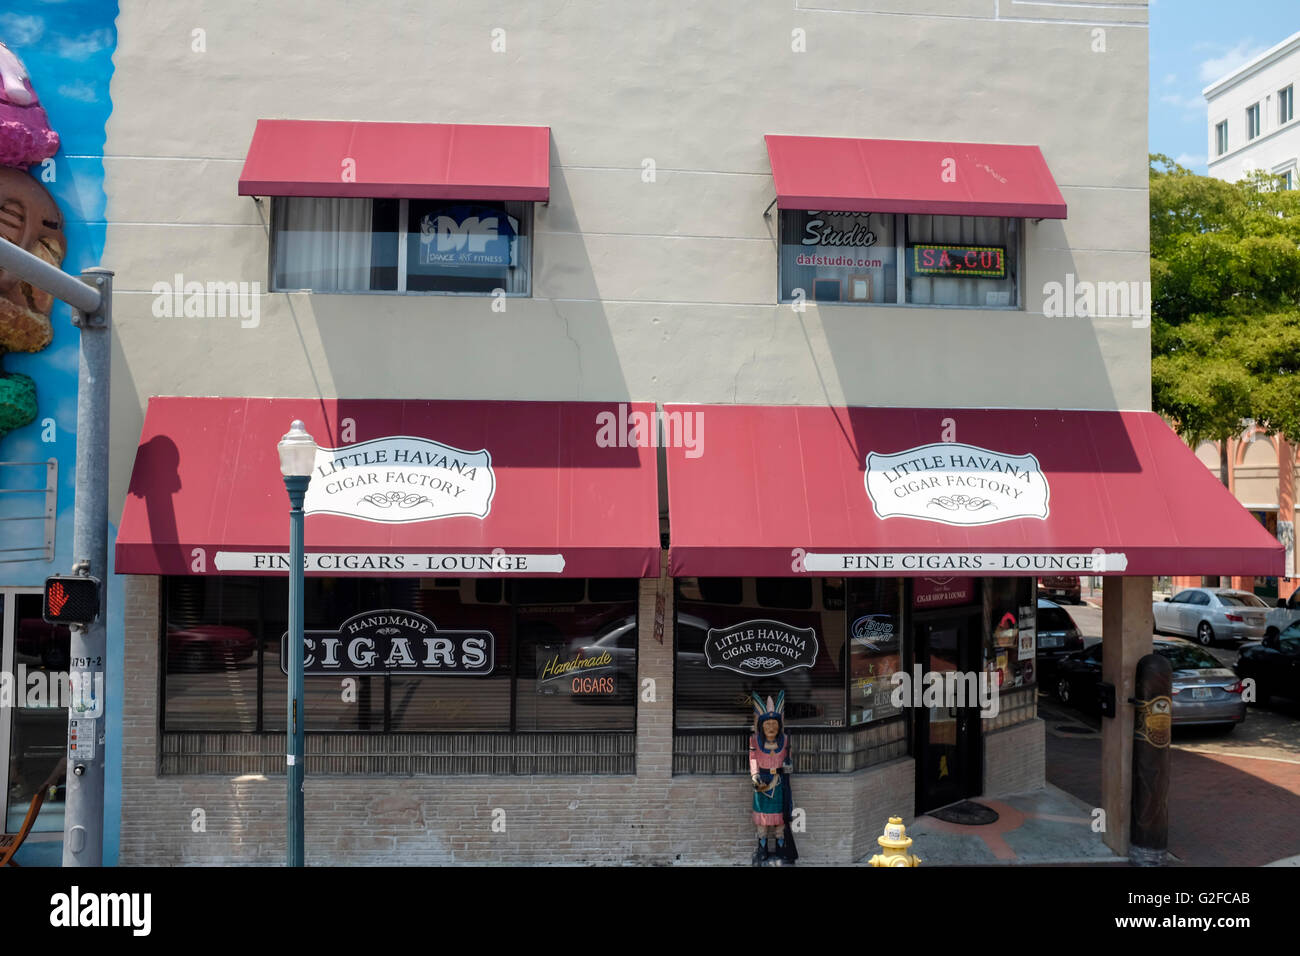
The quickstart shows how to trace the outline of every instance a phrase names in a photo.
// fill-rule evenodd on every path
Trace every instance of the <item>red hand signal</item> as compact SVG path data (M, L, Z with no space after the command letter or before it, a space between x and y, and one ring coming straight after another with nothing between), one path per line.
M49 605L52 612L57 617L68 600L68 594L61 583L56 582L50 587L49 594Z

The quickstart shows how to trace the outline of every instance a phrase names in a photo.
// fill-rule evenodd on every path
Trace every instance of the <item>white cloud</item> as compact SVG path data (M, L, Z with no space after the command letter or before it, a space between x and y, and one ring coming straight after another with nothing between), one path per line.
M1169 73L1164 76L1163 81L1165 85L1171 85L1177 82L1177 74L1173 73Z
M63 85L58 88L58 93L67 98L87 103L94 103L98 101L97 93L94 87L88 83L79 80L72 83Z
M1262 45L1254 45L1250 39L1246 39L1220 55L1202 61L1199 66L1199 75L1202 82L1209 83L1219 79L1265 51L1269 47ZM1216 49L1223 49L1221 45Z
M1181 153L1173 159L1178 165L1192 169L1199 167L1206 166L1207 162L1207 157L1203 155L1194 155L1186 153Z
M31 45L39 41L44 32L45 24L43 18L30 15L23 16L7 13L0 16L0 38L10 47Z
M111 45L113 37L111 31L105 27L76 37L65 37L61 36L57 38L59 56L71 60L84 60Z

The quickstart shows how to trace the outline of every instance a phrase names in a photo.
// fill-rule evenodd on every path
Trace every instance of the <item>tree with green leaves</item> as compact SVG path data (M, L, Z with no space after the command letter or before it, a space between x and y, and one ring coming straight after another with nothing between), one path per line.
M1284 189L1281 178L1257 172L1237 184L1200 176L1159 154L1150 157L1153 405L1193 447L1206 439L1220 442L1222 480L1227 483L1227 438L1240 433L1248 419L1294 442L1300 441L1300 192Z

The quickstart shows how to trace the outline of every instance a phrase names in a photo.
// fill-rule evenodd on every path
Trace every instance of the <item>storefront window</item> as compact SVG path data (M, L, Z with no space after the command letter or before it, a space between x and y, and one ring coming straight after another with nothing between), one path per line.
M902 629L901 602L902 582L897 579L879 579L866 578L849 580L849 665L848 722L850 727L900 715L903 711L892 703L893 682L891 676L902 667Z
M308 664L305 688L306 726L311 731L495 732L635 729L636 630L636 582L538 581L330 578L308 577L305 583L305 628L314 665ZM280 578L168 578L164 728L168 730L284 731L288 679L281 660L287 623L287 582Z
M272 291L363 292L428 292L491 295L498 289L511 296L530 295L532 203L454 200L276 197L272 209Z
M744 729L752 722L752 693L765 697L785 691L787 724L792 727L845 727L846 649L843 581L838 579L720 579L680 578L677 583L675 702L677 727Z
M1033 580L1029 578L996 578L987 580L986 599L987 626L984 653L984 668L996 678L1001 691L1035 684L1036 616L1033 601Z
M6 621L5 603L13 602L12 633L5 635L6 655L12 649L11 681L0 694L13 697L2 704L11 709L5 831L12 833L19 830L34 797L42 787L54 787L52 796L49 790L32 829L36 831L62 831L66 785L65 776L59 769L67 747L70 695L67 676L70 633L66 627L47 624L42 617L42 594L0 593L0 622Z
M782 302L806 301L857 304L903 304L945 307L1019 308L1018 277L1019 219L990 217L919 215L789 210L780 213L780 289Z

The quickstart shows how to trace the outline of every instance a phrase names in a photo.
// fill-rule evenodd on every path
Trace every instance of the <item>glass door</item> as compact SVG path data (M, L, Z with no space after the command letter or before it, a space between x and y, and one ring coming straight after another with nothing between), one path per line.
M36 793L44 788L47 795L31 831L62 831L66 781L58 771L67 746L69 692L68 677L70 633L66 627L48 624L42 618L42 592L38 590L0 590L3 628L0 632L0 663L9 679L0 691L5 697L0 708L0 780L4 787L4 832L18 832Z
M914 626L915 661L922 669L922 685L913 688L915 711L915 755L917 763L917 813L924 813L981 792L981 757L979 747L979 707L977 694L968 692L979 675L980 627L978 612L918 616Z

